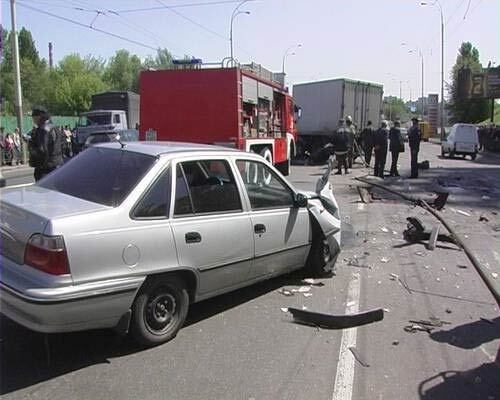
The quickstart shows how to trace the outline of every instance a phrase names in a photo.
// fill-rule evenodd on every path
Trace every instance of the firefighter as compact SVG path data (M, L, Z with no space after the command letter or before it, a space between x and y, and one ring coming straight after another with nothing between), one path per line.
M345 175L349 173L348 169L348 165L347 158L349 147L349 137L347 128L344 119L339 120L338 128L335 132L332 138L332 144L334 149L334 153L337 161L337 167L338 169L336 173L338 175L342 174L341 170L343 165L345 171Z
M390 176L394 176L399 177L399 173L397 169L397 164L400 152L404 152L404 141L400 129L400 121L395 121L394 126L390 129L389 134L389 139L390 141L389 148L392 157L391 162Z
M388 136L388 132L387 123L384 119L381 123L381 127L375 132L374 139L375 167L374 165L374 175L384 179L384 170L386 161L388 146L387 147Z
M371 121L368 121L367 126L363 130L360 135L360 141L364 151L365 161L368 166L370 165L373 150L374 130Z
M410 149L411 163L411 173L410 178L418 178L418 155L421 138L421 133L419 127L418 118L413 117L412 120L412 125L408 132L408 140Z
M352 168L354 157L354 144L356 136L356 131L355 127L352 122L352 117L348 115L345 119L346 129L348 136L348 151L347 156L348 164L349 168Z

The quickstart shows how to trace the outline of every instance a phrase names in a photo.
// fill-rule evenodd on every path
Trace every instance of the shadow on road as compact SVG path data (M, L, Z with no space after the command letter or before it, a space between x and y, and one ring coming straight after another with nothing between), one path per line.
M85 368L92 365L110 363L112 359L143 351L144 349L128 337L120 337L111 330L97 330L71 333L46 335L28 330L11 321L0 314L0 395L2 395ZM200 321L207 319L227 310L252 300L286 285L296 285L305 276L301 271L273 279L192 305L189 312L185 326L193 325Z
M464 349L473 349L483 344L500 338L500 316L492 320L480 320L458 326L449 330L442 330L430 333L430 338L437 342L446 343Z

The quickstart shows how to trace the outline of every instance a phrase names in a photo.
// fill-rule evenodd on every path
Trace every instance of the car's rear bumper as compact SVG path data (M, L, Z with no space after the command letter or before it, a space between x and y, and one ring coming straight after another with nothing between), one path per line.
M0 312L7 317L20 324L32 330L47 333L64 332L113 327L117 325L121 317L129 310L137 292L143 281L143 277L106 281L98 284L94 283L62 288L40 289L32 289L27 293L23 293L0 282Z

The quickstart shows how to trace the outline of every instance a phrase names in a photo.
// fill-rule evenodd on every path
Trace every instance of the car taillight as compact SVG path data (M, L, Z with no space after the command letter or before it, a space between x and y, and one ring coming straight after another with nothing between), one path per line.
M40 234L34 234L29 240L25 252L24 262L25 264L42 271L54 275L62 275L70 273L68 259L64 241L62 236L47 236Z

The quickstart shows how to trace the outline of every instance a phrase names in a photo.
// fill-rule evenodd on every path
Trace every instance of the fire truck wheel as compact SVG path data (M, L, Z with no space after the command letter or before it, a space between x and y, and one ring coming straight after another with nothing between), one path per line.
M273 164L272 154L269 148L264 148L260 153L261 156L265 159L271 164ZM269 184L272 178L271 172L267 172L264 168L262 169L263 177L262 175L263 182L267 185Z

